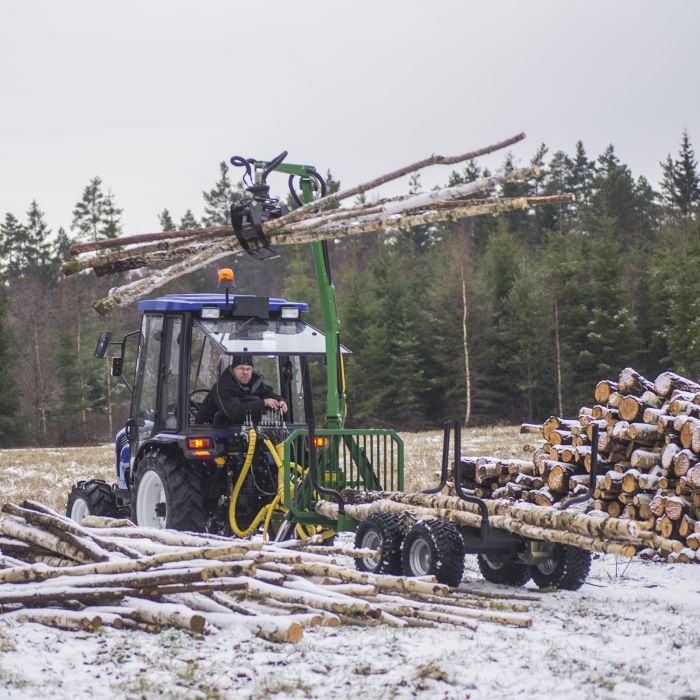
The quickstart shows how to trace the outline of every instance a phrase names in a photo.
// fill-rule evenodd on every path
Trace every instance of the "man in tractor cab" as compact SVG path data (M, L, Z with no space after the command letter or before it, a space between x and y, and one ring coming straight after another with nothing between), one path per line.
M263 382L263 376L254 371L252 354L243 355L234 355L231 365L224 370L203 401L196 416L196 424L209 423L221 425L244 423L249 415L253 422L260 421L264 409L281 410L284 414L289 409L282 396L274 393L271 387Z

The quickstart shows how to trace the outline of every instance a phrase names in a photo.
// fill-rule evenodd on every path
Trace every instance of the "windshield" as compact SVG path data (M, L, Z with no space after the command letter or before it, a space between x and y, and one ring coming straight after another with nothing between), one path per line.
M322 332L298 320L249 318L245 319L205 320L197 321L207 335L226 353L239 353L244 352L270 354L325 354L325 338Z
M193 324L189 377L189 386L191 399L198 403L202 402L211 388L225 369L231 365L232 356L222 349L228 345L227 338L222 343L218 342L220 335L212 335L209 329L205 330L199 322ZM254 355L254 372L264 375L264 382L272 387L275 393L283 396L289 405L289 411L286 419L288 423L305 423L305 417L300 356L291 354L285 355ZM232 323L244 323L227 321L227 327ZM227 329L221 333L226 334L232 332ZM237 346L238 350L243 352L243 347ZM224 325L218 322L217 326Z

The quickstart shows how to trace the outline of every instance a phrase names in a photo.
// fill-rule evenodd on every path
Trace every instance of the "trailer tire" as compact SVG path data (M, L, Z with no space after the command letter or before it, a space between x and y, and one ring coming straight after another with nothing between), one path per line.
M153 450L146 453L139 462L132 502L132 513L137 525L161 528L169 528L184 531L205 532L207 519L204 501L203 486L201 477L190 464L160 450Z
M359 524L356 532L355 543L355 548L368 548L380 551L380 558L376 560L368 558L355 558L356 568L361 571L394 575L401 575L401 552L402 534L398 515L391 513L373 513Z
M492 583L521 587L525 585L531 578L531 574L530 567L517 561L513 558L501 561L496 558L483 554L479 554L477 558L479 569L484 579Z
M403 573L408 576L434 575L439 582L452 586L458 586L462 580L464 569L464 543L461 535L453 523L440 520L427 520L416 523L408 532L404 540L402 551L402 563Z
M66 515L70 518L79 523L85 515L94 515L110 517L118 517L118 512L115 494L109 484L101 480L93 479L85 481L79 481L72 489L68 497Z
M560 544L550 544L552 556L531 567L532 578L538 587L543 588L552 587L567 590L578 590L584 582L590 571L591 563L591 553L573 546Z

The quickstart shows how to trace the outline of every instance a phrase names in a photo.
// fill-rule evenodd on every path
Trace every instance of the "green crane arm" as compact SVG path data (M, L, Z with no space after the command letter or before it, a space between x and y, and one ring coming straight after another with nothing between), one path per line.
M346 396L343 361L340 349L340 321L337 307L334 287L331 277L327 240L312 242L312 249L326 346L327 395L326 410L326 428L343 428L346 410ZM300 187L304 203L310 203L314 197L313 189L316 171L312 166L282 163L274 167L275 171L300 177ZM255 163L256 169L264 170L269 164L265 162L259 161Z

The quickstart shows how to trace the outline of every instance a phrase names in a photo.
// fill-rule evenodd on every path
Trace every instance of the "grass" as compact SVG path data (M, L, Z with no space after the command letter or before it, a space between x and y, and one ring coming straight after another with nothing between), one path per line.
M113 445L59 448L43 448L0 450L0 503L11 502L17 503L26 498L41 501L61 512L65 511L67 496L72 486L80 479L99 478L111 483L116 480ZM418 433L401 433L405 446L405 490L410 491L422 490L437 484L442 452L442 431L430 431ZM528 454L522 448L532 436L520 436L517 426L497 426L493 427L464 429L462 433L462 455L527 458Z

